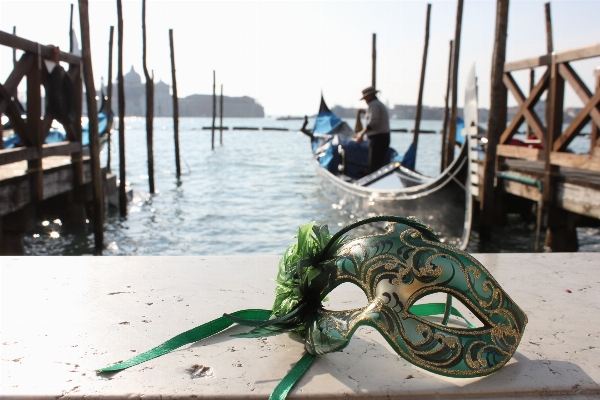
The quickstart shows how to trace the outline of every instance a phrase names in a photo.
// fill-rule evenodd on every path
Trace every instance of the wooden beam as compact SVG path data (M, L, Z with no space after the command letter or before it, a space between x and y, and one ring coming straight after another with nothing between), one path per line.
M578 135L581 130L590 120L590 114L592 110L597 110L598 105L600 102L600 91L597 92L576 116L558 139L553 143L553 150L558 151L565 150L572 140Z
M110 26L109 35L109 44L108 67L107 99L104 111L107 117L107 121L110 121L111 116L112 112L112 100L113 78L112 74L113 56L113 46L114 30L114 26ZM108 173L111 173L111 132L112 128L112 124L108 126L107 133L107 163L106 167Z
M19 148L7 149L0 151L0 165L5 165L17 162L30 160L39 157L37 149L33 147L17 147Z
M223 143L223 84L221 84L220 89L220 104L219 108L220 124L220 144L222 147Z
M530 94L529 98L525 99L522 93L510 73L505 73L503 77L503 82L511 91L519 103L520 107L517 113L509 125L502 134L499 141L500 144L507 144L525 119L527 114L527 119L538 133L542 141L547 135L546 130L536 114L530 111L540 98L544 91L548 87L549 81L549 71L547 70Z
M148 71L147 64L146 27L146 0L142 0L142 42L143 52L142 56L143 62L143 70L145 78L146 100L146 128L147 150L147 167L148 171L149 193L155 193L154 174L153 141L154 100L154 74L150 75Z
M539 149L531 148L520 146L500 144L497 147L497 156L507 157L514 158L522 159L534 161L539 160L543 160L544 152Z
M180 179L181 173L180 152L179 145L179 119L178 99L175 62L174 49L173 29L169 29L170 51L173 94L172 92L173 100L173 109L174 131L175 160L176 162L176 175L177 179Z
M27 133L32 146L36 148L39 156L43 144L41 116L42 111L41 98L41 64L31 66L27 73ZM27 169L30 175L31 198L33 204L43 201L43 171L41 158L37 158L28 160Z
M600 134L600 124L592 123L591 131L590 150L590 155L594 155L598 154L600 157L600 142L599 138ZM595 89L596 93L600 92L600 66L595 71L596 82L595 83Z
M547 54L551 54L554 50L553 43L553 38L552 27L550 2L544 4L545 14L546 37L547 41Z
M590 101L592 97L592 93L587 87L570 65L569 63L563 63L559 65L559 72L564 79L569 83L583 103L586 104ZM590 114L591 118L593 119L594 123L600 126L600 108L596 107L592 107Z
M587 170L595 172L600 172L600 158L592 156L586 155L575 154L563 152L551 152L550 157L550 162L552 165L575 168Z
M211 138L211 149L214 150L215 130L216 108L216 74L214 69L213 72L213 86L212 107L212 124L211 128L212 133Z
M502 134L506 126L507 110L507 91L503 81L505 60L508 23L509 0L496 0L496 18L494 48L492 62L491 85L490 117L488 122L486 154L484 165L483 183L481 191L479 231L480 240L485 241L491 240L491 232L497 210L497 195L495 185L495 181L497 157L497 145L501 143Z
M16 66L17 60L16 54L16 50L14 47L12 52L13 54L13 67ZM13 35L16 36L16 26L13 26Z
M377 58L376 47L376 33L373 33L372 36L372 81L371 86L376 89L376 62Z
M25 53L20 59L15 66L13 70L5 82L3 86L6 91L10 97L16 96L18 86L27 72L31 67L34 63L35 59L34 55L30 53ZM3 113L8 105L4 98L0 98L0 113Z
M10 94L2 84L0 84L0 99L6 106L5 113L8 117L13 127L15 133L20 137L21 141L25 144L32 144L34 139L30 134L30 133L25 122L21 116L19 111L15 103L11 98L12 97Z
M446 152L446 146L448 129L449 109L449 98L451 83L452 70L453 48L453 40L450 40L449 45L450 48L449 53L448 67L447 78L447 84L445 98L445 102L442 125L441 155L440 172L444 171L446 164L445 160Z
M458 100L458 72L460 49L460 45L462 22L463 6L464 0L457 0L457 7L454 43L452 77L452 97L449 129L447 139L446 147L445 166L447 168L451 164L454 159L455 146L456 142L456 134L458 114L457 104Z
M556 52L556 62L560 63L586 59L596 57L600 57L600 43L579 48L561 52ZM511 72L517 70L528 69L537 67L550 65L552 61L552 55L550 54L540 56L506 63L504 69L505 72Z
M102 173L100 165L100 157L97 106L92 64L90 38L90 32L88 6L88 0L79 0L79 11L81 34L82 59L84 70L84 78L86 90L89 125L89 147L91 160L93 199L93 226L96 251L101 252L103 248L104 216L104 193L103 188Z
M54 52L52 48L11 34L0 30L0 45L10 47L39 55L46 58L52 59L54 56ZM81 60L81 58L72 54L60 51L59 54L59 61L63 61L72 64L78 64Z
M420 127L422 108L423 93L424 87L428 48L429 38L430 17L431 11L431 4L427 4L424 46L421 71L419 88L417 104L416 108L415 125L413 137L413 143L415 147L415 158L418 148L418 140Z

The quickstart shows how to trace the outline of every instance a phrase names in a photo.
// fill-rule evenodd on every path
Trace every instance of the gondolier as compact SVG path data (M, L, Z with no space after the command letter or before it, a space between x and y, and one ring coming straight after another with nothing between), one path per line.
M357 143L363 142L365 134L370 139L370 165L369 172L373 172L382 167L390 144L390 132L388 111L386 107L376 96L377 90L373 87L368 87L362 91L363 96L361 99L367 103L368 109L366 112L366 127L358 134Z

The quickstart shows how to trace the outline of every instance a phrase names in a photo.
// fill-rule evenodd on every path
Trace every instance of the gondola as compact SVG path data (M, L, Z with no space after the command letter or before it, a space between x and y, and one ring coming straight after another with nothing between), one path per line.
M306 130L306 123L301 131L311 137L311 142L318 181L326 194L342 208L360 218L378 215L391 215L414 216L430 226L441 238L444 242L462 249L466 249L470 236L472 199L469 193L469 177L468 140L464 140L458 155L451 165L436 177L432 178L414 171L414 149L409 149L402 158L392 149L388 153L388 164L371 174L364 174L368 169L368 144L357 145L351 138L354 132L347 124L332 113L321 97L321 105L312 131Z

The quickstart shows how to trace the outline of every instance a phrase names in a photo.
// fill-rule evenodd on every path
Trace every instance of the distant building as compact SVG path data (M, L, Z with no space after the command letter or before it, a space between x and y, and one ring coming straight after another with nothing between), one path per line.
M125 116L145 116L146 108L145 83L142 83L141 77L132 66L130 71L124 75L125 111ZM235 97L223 96L224 117L264 117L264 108L249 96ZM179 98L179 117L207 117L212 116L212 95L202 95L196 94L183 98ZM171 117L173 106L169 85L160 80L154 84L154 117ZM112 100L112 109L116 114L118 110L118 86L116 81L113 85ZM219 106L219 101L217 97L217 114Z

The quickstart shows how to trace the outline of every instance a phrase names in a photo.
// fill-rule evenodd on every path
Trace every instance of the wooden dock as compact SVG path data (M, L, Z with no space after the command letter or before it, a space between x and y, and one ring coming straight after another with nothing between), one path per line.
M23 55L14 62L14 69L4 83L0 83L0 114L7 114L15 134L19 137L22 146L11 149L0 149L0 255L23 254L23 235L34 228L36 213L41 212L52 202L52 212L64 215L65 220L82 226L88 220L93 223L97 249L102 247L103 212L104 193L107 179L105 170L95 172L94 159L98 162L99 154L97 130L90 129L90 147L90 156L85 156L82 144L82 125L83 67L84 61L81 57L0 31L0 45L23 51ZM59 93L62 97L42 114L42 86L46 91L46 96L50 96L51 77L46 60L54 62L54 72L63 72L62 83L72 86L71 90ZM53 144L44 143L54 119L62 124L68 140ZM17 88L24 78L27 86L26 116L21 115L17 97ZM67 71L63 71L59 61L66 62L69 66Z
M552 251L576 251L578 246L575 228L579 226L600 226L600 107L600 68L594 71L596 82L595 88L589 89L570 64L580 60L600 57L600 43L594 45L562 52L557 52L523 60L505 63L503 74L504 92L508 91L516 100L520 107L516 115L499 136L499 141L490 140L489 132L486 154L495 158L481 163L478 175L479 191L477 199L484 200L488 195L494 200L482 206L481 215L485 225L503 219L501 214L505 212L503 205L511 201L506 195L516 196L534 202L538 215L538 229L545 228L547 233L545 246ZM565 87L568 83L585 106L567 127L563 129L563 116ZM532 81L530 93L526 96L513 77L513 72L521 70L531 70L540 67L547 67L537 82ZM574 154L566 148L591 120L590 149L584 154ZM523 123L527 124L530 132L538 138L541 148L519 145L510 142ZM546 117L544 121L532 110L546 92ZM484 165L487 161L493 163L493 173L485 177Z

